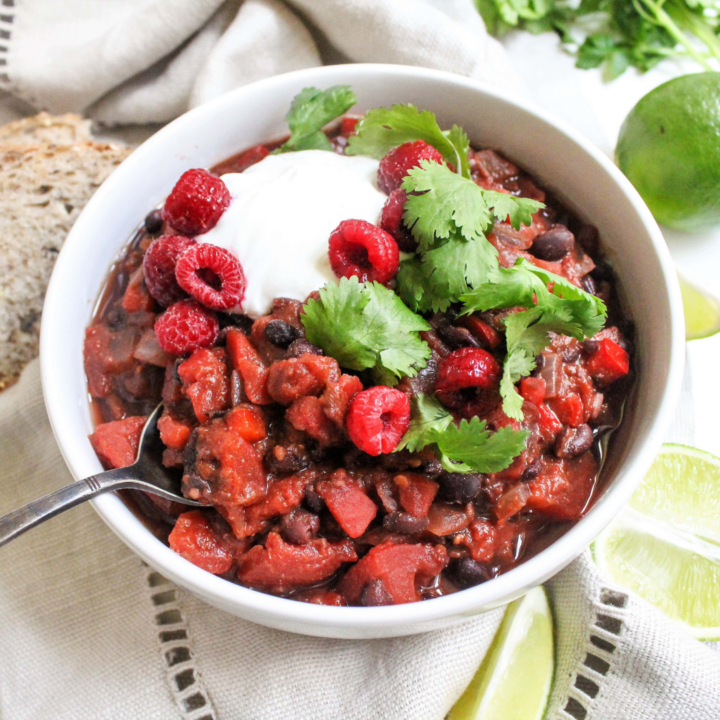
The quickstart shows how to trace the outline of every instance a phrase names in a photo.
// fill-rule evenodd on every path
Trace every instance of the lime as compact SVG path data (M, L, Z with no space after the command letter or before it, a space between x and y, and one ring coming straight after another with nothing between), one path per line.
M541 586L532 590L526 595L510 604L491 646L473 680L447 716L446 720L539 720L544 716L549 697L554 671L554 649L552 617L545 592Z
M594 543L593 555L601 570L613 580L628 587L685 626L690 633L701 639L720 639L720 458L696 449L680 445L666 444L662 449L639 489L632 496L629 507Z
M705 72L681 76L664 83L643 97L630 112L621 128L616 151L616 162L644 199L658 222L682 230L695 230L720 224L720 72Z
M685 318L686 340L692 340L705 338L720 332L720 301L704 292L680 276L679 278Z

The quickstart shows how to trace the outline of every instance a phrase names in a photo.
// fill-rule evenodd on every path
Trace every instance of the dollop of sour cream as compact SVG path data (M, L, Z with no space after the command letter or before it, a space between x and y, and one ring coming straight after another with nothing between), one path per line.
M199 242L210 243L227 249L240 260L248 283L240 308L253 319L268 313L274 297L286 297L302 301L327 282L337 280L330 266L328 255L328 238L342 220L359 219L377 224L387 197L376 187L378 161L367 157L345 156L326 151L309 150L269 156L243 172L222 175L232 199L229 206L213 229L196 238Z

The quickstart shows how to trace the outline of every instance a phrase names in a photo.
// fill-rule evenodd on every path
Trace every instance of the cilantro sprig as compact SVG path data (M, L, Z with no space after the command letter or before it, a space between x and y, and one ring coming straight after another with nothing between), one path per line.
M356 102L356 97L350 86L340 85L323 90L312 87L305 88L294 97L286 117L291 134L287 142L274 152L278 153L315 149L331 151L332 147L322 128L333 120L347 112Z
M594 336L603 326L607 313L605 305L601 299L582 290L564 278L534 265L520 258L514 267L508 269L500 268L483 283L461 297L464 314L496 308L524 307L529 309L508 316L505 321L507 350L500 387L504 411L510 418L523 420L522 406L523 400L515 388L515 383L532 372L536 365L534 358L550 343L550 332L571 336L579 340Z
M468 159L469 143L467 135L456 125L446 132L441 130L433 113L426 110L421 111L412 104L402 105L397 104L389 108L377 108L368 111L363 119L359 122L354 135L349 138L346 153L350 155L364 155L381 159L392 149L404 143L422 140L436 148L443 156L445 161L453 165L459 174L466 178L470 178L470 168Z
M378 379L391 385L404 376L413 376L426 365L431 353L429 346L419 336L419 332L431 329L429 325L422 317L412 312L393 291L378 283L361 283L354 277L341 279L338 284L327 283L319 292L319 300L310 299L305 306L301 318L308 340L322 348L326 354L336 359L342 367L359 371L372 368Z
M486 422L474 416L470 421L462 420L457 426L452 416L435 398L425 394L420 394L413 399L413 410L411 424L395 451L405 449L414 452L433 444L443 467L448 472L470 473L474 472L491 473L503 470L524 450L529 431L504 427L493 433L487 430Z

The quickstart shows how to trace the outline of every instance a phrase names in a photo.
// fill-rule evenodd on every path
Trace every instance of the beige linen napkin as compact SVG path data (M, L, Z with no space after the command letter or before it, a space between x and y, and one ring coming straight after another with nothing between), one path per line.
M516 81L501 45L488 36L471 0L286 0L143 0L4 0L0 15L0 86L40 110L83 112L108 125L165 122L194 106L239 86L283 72L348 60L426 66L512 86Z

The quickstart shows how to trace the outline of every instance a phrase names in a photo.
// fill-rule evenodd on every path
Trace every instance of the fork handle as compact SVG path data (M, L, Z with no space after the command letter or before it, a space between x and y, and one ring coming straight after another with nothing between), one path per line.
M64 511L90 499L109 488L102 483L94 476L90 476L46 495L0 518L0 547L19 536L28 530Z

